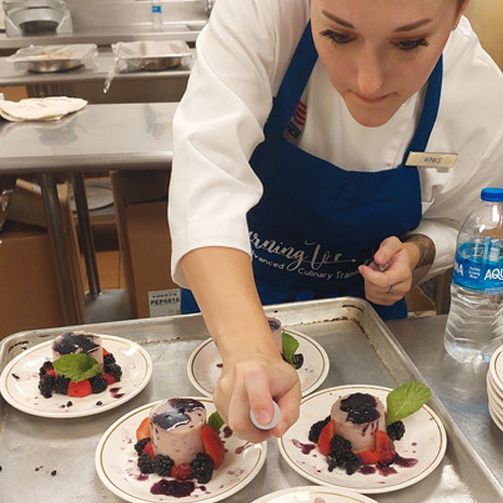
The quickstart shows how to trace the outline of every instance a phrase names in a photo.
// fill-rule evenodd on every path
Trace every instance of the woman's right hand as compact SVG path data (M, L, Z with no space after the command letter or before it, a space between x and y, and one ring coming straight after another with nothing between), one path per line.
M301 397L300 383L297 372L291 365L285 362L277 351L272 353L257 353L252 354L248 351L242 351L225 359L222 373L213 396L217 409L224 420L237 436L254 443L262 442L273 435L279 437L283 435L291 425L295 423L299 415L299 405ZM269 424L274 417L273 400L279 405L281 413L277 425L271 430L260 430L253 425L250 418L250 409L254 412L256 418L262 424Z

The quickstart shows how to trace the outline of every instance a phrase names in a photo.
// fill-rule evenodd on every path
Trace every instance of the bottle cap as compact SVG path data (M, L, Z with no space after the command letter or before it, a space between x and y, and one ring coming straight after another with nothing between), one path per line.
M503 202L503 188L491 187L487 187L489 188L484 188L481 193L481 199L485 201L492 202Z
M273 401L274 411L274 415L272 421L268 424L264 425L260 423L259 423L252 410L250 410L250 418L255 427L262 430L269 430L273 428L278 424L280 417L280 409L277 403Z

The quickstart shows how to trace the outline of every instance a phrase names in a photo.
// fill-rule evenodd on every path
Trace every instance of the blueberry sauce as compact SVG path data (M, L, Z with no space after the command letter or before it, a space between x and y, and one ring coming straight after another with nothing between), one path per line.
M303 454L307 455L311 453L311 451L315 449L316 445L314 444L305 444L296 439L292 439L292 441L293 445L301 450L302 454Z
M228 438L232 436L233 435L233 431L232 430L229 426L225 425L223 429L223 436L224 438Z
M274 331L279 329L281 325L275 320L271 319L268 320L268 321L271 331Z
M168 400L168 407L160 413L156 413L152 418L152 422L164 430L169 430L175 428L180 425L188 424L191 420L190 416L188 414L196 410L204 410L204 406L200 401L192 399L176 398Z
M150 493L158 495L167 495L179 498L186 497L190 495L194 491L195 487L194 482L190 481L186 481L170 480L162 479L151 486Z
M53 349L62 355L77 353L83 353L88 354L99 348L99 345L94 342L94 336L90 335L77 335L72 332L66 332L57 340L56 340Z
M347 412L347 416L348 420L356 424L361 424L377 420L380 416L380 414L376 407L377 407L377 401L373 395L362 393L354 393L341 401L340 409L345 412Z
M124 396L124 393L120 393L121 388L119 387L114 387L109 389L110 393L111 393L112 397L118 399Z

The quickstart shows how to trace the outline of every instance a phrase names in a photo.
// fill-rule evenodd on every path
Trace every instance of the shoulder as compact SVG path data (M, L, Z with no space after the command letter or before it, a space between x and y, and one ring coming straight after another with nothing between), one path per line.
M482 47L468 20L463 17L458 27L452 34L446 46L444 53L444 88L447 93L451 93L448 97L452 100L463 100L477 105L495 99L499 102L494 105L503 107L503 73L496 63Z

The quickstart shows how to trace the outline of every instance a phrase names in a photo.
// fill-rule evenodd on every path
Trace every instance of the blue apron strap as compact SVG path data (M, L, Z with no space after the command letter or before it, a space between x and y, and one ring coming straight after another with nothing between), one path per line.
M286 127L291 118L297 104L306 86L318 57L312 36L310 21L306 27L293 56L274 101L274 106L270 114L276 116L277 129L283 131Z
M411 151L417 152L421 152L425 151L429 139L435 122L437 118L441 94L443 69L443 58L441 55L428 81L428 85L423 107L422 114L418 126L414 135L405 154L401 165L404 166L408 156Z

